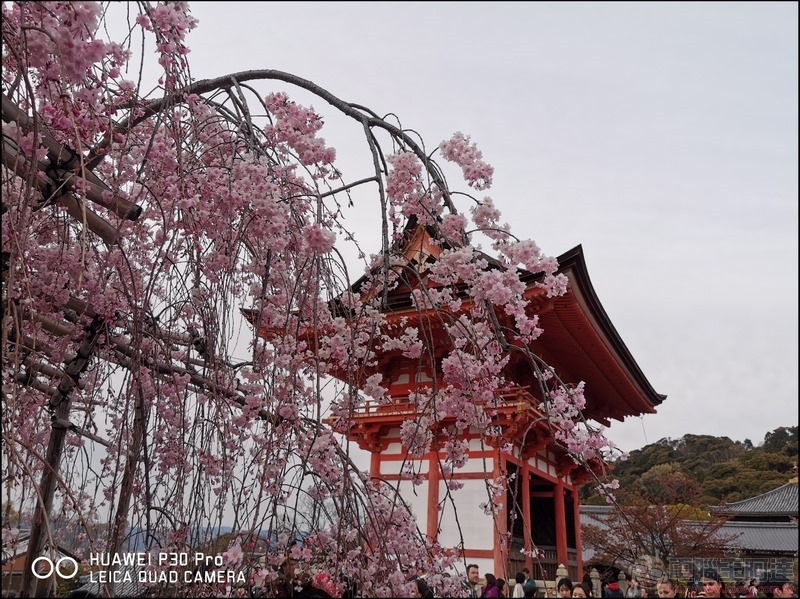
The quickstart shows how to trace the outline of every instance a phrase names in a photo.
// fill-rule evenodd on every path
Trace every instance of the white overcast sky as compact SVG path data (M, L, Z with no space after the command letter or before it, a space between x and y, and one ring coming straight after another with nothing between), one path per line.
M669 396L656 414L614 423L607 434L626 451L664 438L703 433L759 443L769 430L798 424L798 5L793 2L636 3L332 2L197 2L189 5L200 26L188 37L192 75L199 79L247 69L281 69L311 80L343 99L367 106L380 114L394 112L432 148L458 130L470 135L496 170L490 194L517 236L534 239L547 254L558 255L582 243L592 283L612 322L656 390ZM349 147L364 146L354 127L320 133L347 164ZM279 83L264 91L286 90L292 98L308 103L294 88ZM330 107L318 100L312 105L325 115ZM364 249L377 251L377 240Z

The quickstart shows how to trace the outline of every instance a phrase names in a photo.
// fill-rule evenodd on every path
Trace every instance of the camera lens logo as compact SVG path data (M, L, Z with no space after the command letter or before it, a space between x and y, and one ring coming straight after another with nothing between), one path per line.
M74 558L66 556L59 558L55 563L49 558L45 556L41 556L34 559L32 566L32 571L34 576L39 579L45 579L51 576L54 572L60 577L67 580L75 577L78 572L78 563ZM41 568L36 566L40 563L44 564ZM72 565L71 572L69 566L70 562ZM64 566L66 561L67 567Z

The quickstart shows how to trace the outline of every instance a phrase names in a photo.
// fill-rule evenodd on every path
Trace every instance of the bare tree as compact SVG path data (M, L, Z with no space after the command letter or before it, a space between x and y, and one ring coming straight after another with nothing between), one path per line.
M702 492L700 485L671 464L662 464L652 468L640 477L635 485L620 494L618 503L606 514L597 515L598 524L582 526L582 539L585 547L594 549L596 561L626 569L649 558L655 558L663 569L676 557L709 557L722 556L725 549L736 537L723 531L726 518L710 515L708 510L696 507ZM665 570L652 577L652 587Z

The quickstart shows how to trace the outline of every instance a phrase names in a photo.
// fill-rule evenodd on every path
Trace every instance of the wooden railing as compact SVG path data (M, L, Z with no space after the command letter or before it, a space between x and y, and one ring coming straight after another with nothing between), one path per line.
M545 546L541 545L537 548L544 553L544 556L534 561L531 571L532 579L544 581L555 582L556 577L559 564L557 557L557 551L555 546ZM508 563L507 580L513 580L516 573L522 571L526 563L526 559L524 555L518 552L514 552L509 558ZM574 581L579 581L580 579L577 567L577 551L573 548L568 548L567 555L567 565L568 577Z
M355 415L359 417L375 415L406 414L415 414L415 406L410 403L407 394L389 395L389 401L383 402L368 400L360 407L354 410ZM535 418L545 418L544 414L539 408L539 401L529 392L529 386L519 386L514 389L501 395L501 401L500 406L517 406L532 410Z

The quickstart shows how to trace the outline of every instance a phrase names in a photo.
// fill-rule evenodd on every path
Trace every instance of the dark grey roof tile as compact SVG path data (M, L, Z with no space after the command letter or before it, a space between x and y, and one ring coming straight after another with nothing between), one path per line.
M782 486L757 496L737 502L727 503L721 506L715 506L711 508L712 512L736 515L741 514L782 515L798 515L798 483L791 482Z

